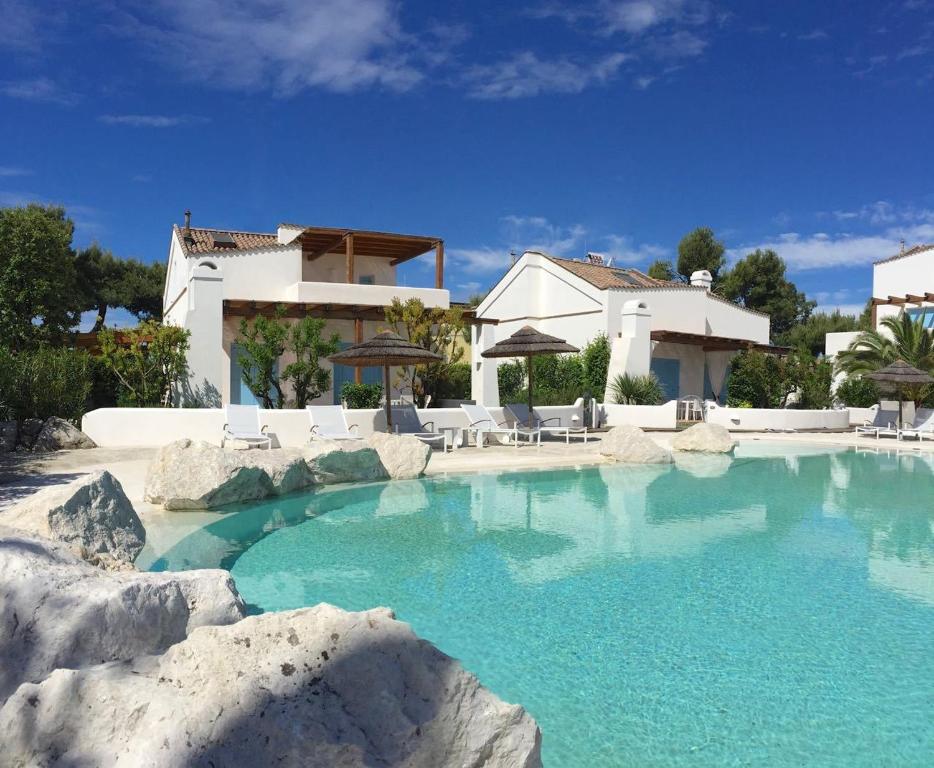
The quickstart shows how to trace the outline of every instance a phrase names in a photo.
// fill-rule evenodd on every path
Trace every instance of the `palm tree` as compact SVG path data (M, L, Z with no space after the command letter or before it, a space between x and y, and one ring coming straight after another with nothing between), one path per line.
M849 375L860 375L878 370L900 359L920 370L934 375L934 333L925 326L925 313L914 320L903 311L897 316L884 318L881 322L881 330L863 331L849 347L838 354L837 361L839 368ZM924 398L924 387L913 395L917 403Z

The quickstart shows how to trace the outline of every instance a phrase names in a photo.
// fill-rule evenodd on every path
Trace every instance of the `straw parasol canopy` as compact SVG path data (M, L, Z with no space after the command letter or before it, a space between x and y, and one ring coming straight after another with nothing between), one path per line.
M934 383L934 377L910 365L902 360L897 360L891 364L873 373L864 374L864 378L870 379L896 391L899 402L899 425L902 426L902 405L903 393L906 388L918 387L928 384Z
M403 339L394 332L386 330L379 333L368 341L357 344L332 355L328 358L331 362L356 367L382 366L384 370L384 386L387 432L392 432L391 409L391 393L389 381L389 366L406 366L424 363L441 362L444 357Z
M566 353L577 353L579 349L569 344L565 340L542 333L529 326L524 326L509 337L497 343L480 354L485 358L508 358L525 357L529 359L528 370L529 381L528 390L529 429L532 427L533 417L532 394L533 390L531 358L536 355Z

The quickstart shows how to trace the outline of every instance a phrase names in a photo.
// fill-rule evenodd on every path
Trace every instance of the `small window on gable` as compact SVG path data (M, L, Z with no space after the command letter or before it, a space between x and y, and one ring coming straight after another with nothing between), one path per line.
M216 264L212 262L207 260L203 260L198 263L198 267L205 267L213 270L217 270Z
M213 246L215 249L228 248L236 248L236 243L231 234L224 232L215 232L213 235Z
M359 284L364 285L375 285L375 275L359 275Z

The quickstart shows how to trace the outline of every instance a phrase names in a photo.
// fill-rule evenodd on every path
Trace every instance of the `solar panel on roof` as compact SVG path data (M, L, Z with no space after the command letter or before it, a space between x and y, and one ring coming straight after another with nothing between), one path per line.
M215 232L213 235L213 248L232 248L236 247L236 243L233 238L229 233L219 232Z

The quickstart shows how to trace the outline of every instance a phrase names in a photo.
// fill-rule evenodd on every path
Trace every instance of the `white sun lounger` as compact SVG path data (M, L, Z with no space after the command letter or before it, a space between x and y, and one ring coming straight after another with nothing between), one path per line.
M920 442L926 439L934 440L934 409L926 409L924 410L919 410L911 427L898 429L897 435L897 439L900 440L904 437L915 437Z
M448 451L448 432L434 432L434 421L422 423L414 406L408 402L398 406L393 406L391 411L394 432L415 437L430 446L440 444L443 452Z
M224 447L227 440L237 440L261 447L271 448L271 437L264 433L268 426L260 426L260 417L258 405L239 405L231 404L226 406L226 422L224 426L221 447Z
M897 437L898 431L896 426L897 420L897 412L889 410L884 410L880 408L876 413L873 420L855 428L855 435L867 434L875 436L878 440L883 435L893 435Z
M562 426L560 417L554 417L546 419L542 419L533 407L531 428L540 430L543 434L552 434L565 437L568 444L571 436L583 436L583 440L586 445L588 434L587 427ZM523 403L513 403L506 406L513 417L518 427L529 426L529 414L528 405Z
M467 415L469 422L467 429L468 435L473 434L477 446L481 448L487 435L503 435L512 440L514 445L518 447L520 435L527 436L530 445L535 439L540 446L541 430L535 429L520 428L514 425L510 426L505 422L497 423L485 406L477 404L468 404L462 403L461 407Z
M350 431L358 428L356 424L348 426L346 421L344 409L341 405L317 406L305 406L310 420L310 438L337 440L359 440L363 437Z

